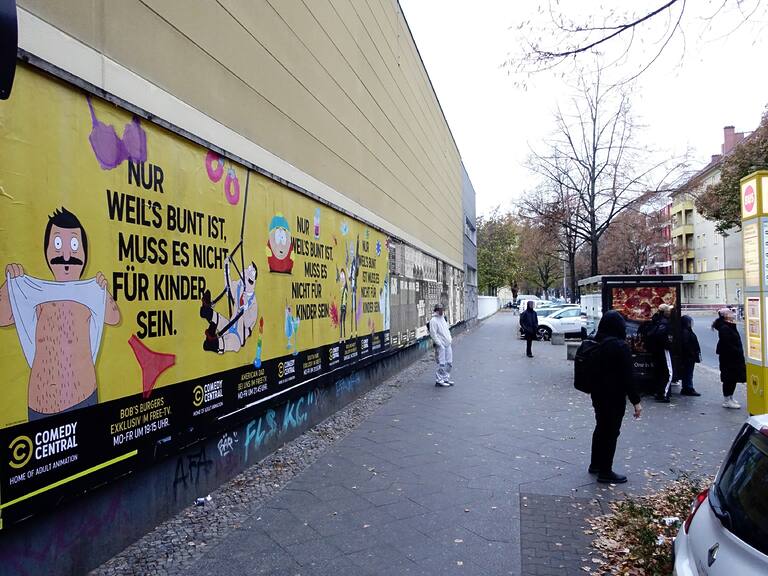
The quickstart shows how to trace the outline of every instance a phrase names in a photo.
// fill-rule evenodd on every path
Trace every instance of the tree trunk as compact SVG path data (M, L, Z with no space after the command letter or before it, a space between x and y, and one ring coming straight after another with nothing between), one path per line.
M571 301L575 302L577 295L576 263L575 252L573 252L568 254L568 265L570 272L570 281Z
M598 239L595 239L591 244L591 276L595 276L599 274L598 264L599 248L598 243Z

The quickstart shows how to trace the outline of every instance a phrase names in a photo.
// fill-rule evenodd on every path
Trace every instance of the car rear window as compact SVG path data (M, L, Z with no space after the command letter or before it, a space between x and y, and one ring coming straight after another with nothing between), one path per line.
M737 441L718 482L718 495L724 509L730 515L730 530L739 538L764 554L768 554L768 438L750 426L748 428L751 432Z

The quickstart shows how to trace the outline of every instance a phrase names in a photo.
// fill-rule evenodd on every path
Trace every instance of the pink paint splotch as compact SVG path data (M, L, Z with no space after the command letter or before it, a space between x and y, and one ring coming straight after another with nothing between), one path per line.
M339 311L337 307L335 302L330 303L330 310L329 310L331 325L335 328L339 326Z

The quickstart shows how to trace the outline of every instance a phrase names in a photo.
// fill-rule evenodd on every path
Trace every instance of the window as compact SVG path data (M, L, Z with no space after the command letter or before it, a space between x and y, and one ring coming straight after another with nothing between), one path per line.
M768 475L768 439L750 426L746 425L735 441L719 480L709 496L713 512L720 518L730 520L728 529L735 535L764 554L768 554L768 500L764 499L766 482Z
M698 288L698 296L701 300L703 293L703 289L702 285L699 285Z
M466 266L465 277L467 284L473 286L477 286L477 273L476 269L472 268L473 267Z
M720 284L718 283L716 284L715 285L715 298L719 300L720 296Z
M702 264L702 272L707 272L707 261L708 260L704 259L701 264Z
M558 318L571 318L580 316L581 312L580 308L574 308L572 309L568 309L561 312L554 317Z
M716 233L713 238L713 243L714 245L718 245L718 240L720 235Z
M471 222L469 218L465 216L464 231L465 236L475 245L477 245L476 229L475 225Z
M708 284L705 284L704 287L704 298L708 298Z

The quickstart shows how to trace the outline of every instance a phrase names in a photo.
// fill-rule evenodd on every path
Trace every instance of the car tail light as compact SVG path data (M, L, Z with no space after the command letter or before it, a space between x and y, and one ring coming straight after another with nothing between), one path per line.
M698 494L693 502L691 507L691 511L684 524L684 530L687 535L690 525L696 513L703 502L708 498L709 487Z

